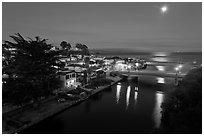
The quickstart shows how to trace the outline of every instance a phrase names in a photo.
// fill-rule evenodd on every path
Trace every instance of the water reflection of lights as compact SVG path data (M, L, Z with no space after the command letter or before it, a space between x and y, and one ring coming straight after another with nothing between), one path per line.
M135 105L137 103L138 91L139 89L137 85L135 88L134 95Z
M162 108L161 110L161 105L163 101L164 94L162 93L158 93L159 91L156 93L156 101L154 109L153 117L154 119L156 129L157 128L160 126L161 120L161 114Z
M126 109L127 109L129 104L130 94L131 87L129 86L128 85L126 96Z
M157 83L161 83L161 84L165 83L165 78L157 77L156 80L157 78Z
M170 54L166 52L156 52L152 54L154 55L152 56L168 56Z
M168 62L168 59L164 57L156 57L151 59L154 61L161 62Z
M156 66L156 68L160 71L165 71L165 67L163 66Z
M136 105L138 94L139 93L135 91L134 93L134 97L135 103Z
M116 97L116 101L118 104L120 97L121 85L119 82L117 85Z

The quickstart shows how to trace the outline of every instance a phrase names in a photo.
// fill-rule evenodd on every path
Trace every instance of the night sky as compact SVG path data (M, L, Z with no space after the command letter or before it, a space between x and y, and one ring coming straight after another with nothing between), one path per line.
M8 35L12 35L15 33L20 33L25 37L29 37L33 38L36 36L43 38L49 39L48 42L54 45L59 45L61 41L65 40L73 45L79 42L85 44L90 48L122 48L140 51L202 51L202 3L160 3L156 2L150 3L141 3L137 2L131 3L84 3L9 3L2 3L2 40L11 40ZM160 9L163 5L167 5L167 11L163 14Z

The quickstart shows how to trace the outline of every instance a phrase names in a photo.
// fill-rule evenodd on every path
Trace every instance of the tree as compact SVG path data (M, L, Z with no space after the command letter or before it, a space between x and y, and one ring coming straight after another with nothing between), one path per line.
M71 46L71 44L66 42L67 41L62 41L60 44L60 45L62 48L62 49L66 50L70 50Z
M67 41L63 41L60 43L60 47L61 46L63 50L61 50L61 54L66 56L70 58L71 59L70 57L71 53L70 48L71 50L71 44L66 42Z
M202 133L202 67L198 67L200 68L193 69L190 71L180 83L178 87L171 93L170 92L169 96L162 105L162 124L160 130L161 133Z
M90 67L88 67L86 71L87 73L87 81L89 84L91 77L92 72L93 74L93 69Z
M78 43L76 44L76 48L77 48L81 50L82 59L84 56L85 55L90 55L88 47L84 44Z
M103 67L104 65L104 61L102 60L96 60L96 64L99 64L100 67Z
M76 44L76 48L83 50L88 49L88 48L85 44L77 43Z
M8 75L8 77L5 84L3 84L3 89L5 89L9 95L7 99L10 102L16 105L21 105L32 100L37 101L41 96L46 97L50 95L53 90L59 87L61 81L57 77L57 67L59 66L58 61L58 57L59 52L57 51L49 50L52 48L51 44L47 44L47 39L40 39L39 37L35 37L35 40L30 39L26 41L19 33L12 36L10 36L15 42L5 41L2 48L4 57L3 62L3 73Z
M85 57L84 60L86 68L87 67L89 67L90 59L89 57Z

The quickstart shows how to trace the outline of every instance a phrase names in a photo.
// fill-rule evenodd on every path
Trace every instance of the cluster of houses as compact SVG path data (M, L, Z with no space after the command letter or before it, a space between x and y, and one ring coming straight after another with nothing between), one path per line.
M64 87L69 87L67 88L73 87L82 86L86 84L91 80L99 77L105 73L110 70L119 71L137 70L141 69L145 69L147 65L145 61L140 59L135 59L129 58L123 59L119 57L98 57L94 55L86 56L85 55L83 59L81 56L71 55L70 58L61 56L60 60L64 62L65 62L65 67L58 72L60 79L62 79L64 83ZM85 65L85 58L88 57L89 59L88 65ZM91 69L91 70L88 69L92 68Z
M60 68L58 66L58 71L57 73L59 77L63 82L63 86L61 87L70 88L77 88L75 87L86 85L89 81L99 77L104 76L106 72L111 70L118 71L126 71L132 69L137 69L144 68L145 64L145 61L144 63L140 60L134 60L130 58L123 59L119 57L115 56L116 57L98 57L94 55L89 55L89 56L78 54L70 54L69 56L60 54L58 57L60 62L64 63L64 66ZM72 48L71 50L73 51L77 51L80 49L76 48ZM59 50L54 47L52 50ZM3 74L3 78L6 78L5 74L4 76ZM84 60L88 58L88 61Z
M59 77L63 82L63 86L61 87L70 88L75 88L79 86L83 86L87 84L89 81L99 77L102 75L105 75L105 72L103 68L103 64L102 62L103 58L101 57L96 57L93 55L89 56L84 56L84 58L81 58L81 56L76 56L76 54L73 58L72 54L70 57L61 56L60 61L64 62L65 64L64 68L59 69L58 72ZM85 60L83 60L87 57L89 58L89 60L88 65L85 64ZM74 58L76 59L73 59Z
M137 70L145 69L147 68L147 64L145 60L137 59L128 58L120 60L119 60L115 62L114 69L116 71L122 71Z

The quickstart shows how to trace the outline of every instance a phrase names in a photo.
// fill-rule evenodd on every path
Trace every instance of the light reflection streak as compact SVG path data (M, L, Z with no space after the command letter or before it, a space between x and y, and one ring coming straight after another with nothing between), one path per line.
M165 71L165 67L163 66L156 66L156 68L160 71Z
M130 94L131 87L129 86L128 85L126 96L126 109L127 109L129 104Z
M135 105L137 102L138 91L137 93L135 90L134 95Z
M135 87L134 96L135 104L136 106L138 94L138 90L139 90L138 86Z
M164 94L160 93L159 94L157 90L156 97L156 103L155 104L153 116L155 124L155 128L158 128L160 126L161 120L161 114L162 108L161 110L161 105L163 101Z
M154 51L153 56L158 56L162 57L169 56L169 53L165 52L155 52Z
M168 59L163 57L155 57L157 58L152 58L153 61L162 62L168 62Z
M157 77L156 80L157 78L157 83L163 83L161 84L165 83L165 78Z
M116 99L117 104L118 103L120 98L121 85L122 84L117 84Z

